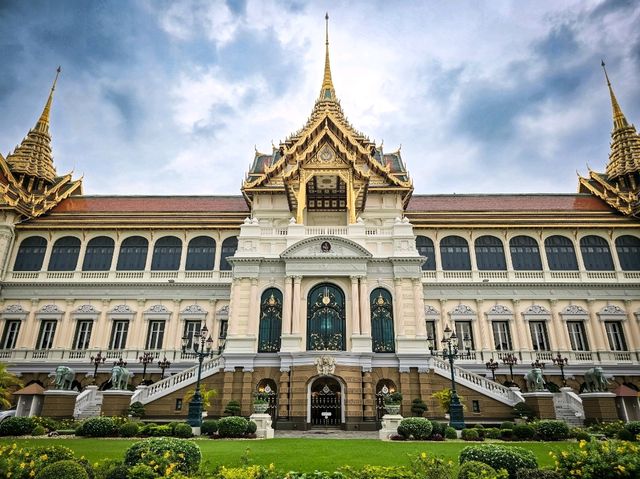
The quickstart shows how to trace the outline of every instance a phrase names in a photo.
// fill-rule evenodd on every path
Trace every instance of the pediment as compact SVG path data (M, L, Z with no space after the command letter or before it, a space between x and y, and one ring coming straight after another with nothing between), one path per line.
M320 236L303 240L289 247L281 254L281 258L286 259L320 259L328 261L340 259L353 259L360 258L364 259L371 258L372 254L363 247L356 243L341 237L329 236Z

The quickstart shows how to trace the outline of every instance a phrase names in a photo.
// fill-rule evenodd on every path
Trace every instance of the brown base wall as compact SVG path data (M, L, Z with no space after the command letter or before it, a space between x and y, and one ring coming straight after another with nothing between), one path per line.
M541 395L545 393L526 393L522 395L525 397L525 403L532 408L540 419L556 419L553 400L553 396L549 393L546 395Z
M54 392L47 392L44 396L44 400L41 415L44 417L49 417L55 419L72 419L76 402L77 394L57 394Z
M132 393L130 392L124 392L121 394L104 392L101 414L105 416L126 416L128 408L130 404Z
M583 402L585 421L591 421L606 422L617 421L618 417L614 395L608 396L591 396L587 394L580 395Z

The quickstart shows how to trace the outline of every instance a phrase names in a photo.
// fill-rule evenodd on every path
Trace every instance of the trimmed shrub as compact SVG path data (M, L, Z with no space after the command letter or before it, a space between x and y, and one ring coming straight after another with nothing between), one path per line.
M257 430L257 424L253 421L248 421L246 432L246 434L255 434Z
M456 439L458 438L456 429L450 426L446 426L445 431L445 436L443 436L447 439Z
M626 429L621 429L617 434L617 439L618 439L626 441L634 441L636 438L634 434L628 430Z
M541 440L548 441L555 441L567 439L569 435L569 428L566 422L558 420L541 420L534 423L536 433Z
M626 430L630 431L633 435L634 437L640 435L640 421L630 421L624 426Z
M237 416L231 416L222 418L218 422L218 432L221 438L234 438L243 437L246 431L248 422L245 418Z
M515 423L510 421L505 421L500 425L500 429L508 429L512 430L515 426Z
M62 478L67 479L89 479L87 472L83 466L72 460L62 460L45 466L35 477L38 479L58 479Z
M414 415L418 417L422 417L424 413L428 409L426 403L420 398L415 398L412 402L411 407L411 411Z
M537 417L537 416L534 410L524 402L518 402L513 408L514 415L519 418L527 419L528 420L532 420Z
M31 435L36 436L41 436L47 434L47 430L41 425L36 425L38 426L35 426L31 433Z
M555 471L547 469L519 469L516 475L516 479L564 479L562 475Z
M125 452L124 465L131 467L140 464L156 464L167 467L172 463L176 464L175 469L185 474L191 474L196 472L200 466L201 456L200 448L193 442L181 439L171 438L151 438L136 442L129 447Z
M103 459L94 464L95 477L99 479L127 479L128 467L124 465L121 460L113 459Z
M52 463L65 460L70 460L74 459L74 454L72 450L64 446L58 445L54 445L50 446L44 446L27 449L33 457L40 457L46 455L48 462Z
M121 425L119 429L119 435L126 438L138 436L140 429L138 423L134 422L128 422Z
M463 429L461 432L461 438L466 441L477 441L481 440L478 430L474 429Z
M443 437L445 436L445 432L447 427L447 424L442 422L435 421L431 421L432 427L431 437L432 436L439 435Z
M458 473L457 479L472 479L496 477L497 473L495 469L488 465L482 462L476 461L467 461L460 466Z
M230 416L239 416L241 411L241 407L240 403L236 400L230 400L227 404L223 412L225 415Z
M112 437L117 435L118 431L118 426L112 417L93 417L82 422L76 430L76 435L90 437Z
M144 417L145 413L145 406L139 401L137 401L133 403L128 407L127 413L133 417L140 418Z
M31 434L36 425L32 418L28 417L19 417L16 416L12 417L8 417L0 423L0 436L19 436Z
M156 423L144 423L140 428L140 434L144 436L149 436L152 429L158 426L157 425Z
M500 439L501 429L497 428L486 428L484 431L485 438L492 439Z
M422 440L428 439L432 431L432 426L429 420L425 418L408 418L402 420L398 426L398 433L407 439Z
M631 478L637 478L640 470L640 454L638 454L638 446L632 443L612 440L610 441L593 441L589 442L581 441L577 448L573 447L558 453L550 453L556 465L555 470L560 473L562 478L576 477L604 479L614 479L622 477Z
M513 436L518 440L530 440L535 436L536 432L533 426L526 424L516 424L513 429Z
M147 434L152 437L169 437L173 435L173 431L171 425L157 425L148 429Z
M513 430L511 429L501 429L500 432L500 439L507 441L512 440L513 438Z
M207 420L202 422L201 427L201 434L206 435L211 435L218 431L218 421L216 420Z
M188 438L192 436L192 429L190 425L186 423L180 423L175 426L175 427L173 431L173 435L176 437L183 438Z
M625 425L623 421L616 421L603 423L599 423L596 421L589 427L589 431L596 434L604 434L608 438L615 438L620 430L624 429ZM585 425L587 424L587 420L585 420Z
M531 451L518 447L501 446L493 444L486 445L468 446L462 449L459 456L461 464L470 460L479 461L489 465L495 469L506 469L510 479L516 479L516 472L520 469L537 469L538 466L536 457Z

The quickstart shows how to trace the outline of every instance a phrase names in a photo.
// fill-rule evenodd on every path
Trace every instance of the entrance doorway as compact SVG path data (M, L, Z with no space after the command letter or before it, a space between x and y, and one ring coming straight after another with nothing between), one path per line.
M343 291L336 285L329 283L317 284L309 293L307 301L307 350L326 350L345 351L345 297Z
M312 426L336 427L342 425L342 392L340 383L336 379L329 377L322 377L315 380L311 386L310 391L310 422Z

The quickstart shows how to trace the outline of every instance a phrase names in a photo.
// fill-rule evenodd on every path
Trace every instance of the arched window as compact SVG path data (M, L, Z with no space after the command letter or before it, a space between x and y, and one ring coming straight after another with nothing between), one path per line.
M83 271L106 271L110 269L114 250L114 239L104 236L94 238L88 242L82 268Z
M629 235L625 235L617 238L615 242L618 256L621 268L626 271L640 271L640 238Z
M152 261L151 270L158 271L174 271L179 269L180 261L182 247L182 243L179 238L172 236L165 236L155 242Z
M449 236L442 239L440 243L440 250L442 266L442 270L470 270L471 267L468 244L464 238L457 236Z
M117 270L139 271L144 270L148 251L148 240L139 236L134 236L125 239L121 244L120 249L117 266Z
M612 271L614 270L612 257L608 243L606 240L598 236L591 235L581 238L580 243L580 247L583 260L586 270L593 271Z
M493 236L481 236L475 240L475 250L477 266L479 270L506 270L506 265L503 245L501 240Z
M307 350L329 350L344 351L346 343L345 332L345 297L343 291L335 285L328 283L321 283L312 288L307 297Z
M510 240L510 250L513 267L514 270L534 271L538 271L542 270L542 265L538 242L533 238L526 236L516 236Z
M232 268L231 264L227 260L227 258L233 256L237 250L238 242L237 237L231 237L224 240L222 244L220 267L220 271L230 271Z
M373 348L373 352L395 352L392 296L386 289L380 288L376 288L370 294L371 325Z
M215 242L213 238L206 236L200 236L192 239L188 244L188 248L186 262L186 270L206 271L207 270L214 270L215 250Z
M47 246L47 241L45 238L38 236L32 236L23 240L20 244L14 266L14 271L40 271L42 267L43 262Z
M268 288L262 295L261 299L259 329L258 348L258 352L276 352L280 350L281 338L282 316L282 294L277 288Z
M419 254L425 257L426 261L422 265L422 270L434 271L436 269L435 258L435 250L433 242L430 238L423 236L416 236L416 246Z
M80 239L74 237L68 236L59 239L54 243L48 267L48 271L71 271L75 270L77 264L80 248Z
M555 235L550 237L545 240L545 249L550 270L578 270L578 266L573 244L567 237Z

